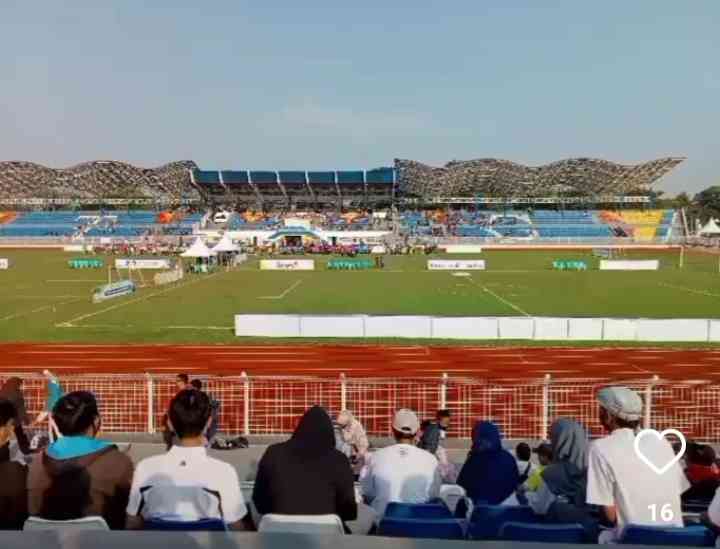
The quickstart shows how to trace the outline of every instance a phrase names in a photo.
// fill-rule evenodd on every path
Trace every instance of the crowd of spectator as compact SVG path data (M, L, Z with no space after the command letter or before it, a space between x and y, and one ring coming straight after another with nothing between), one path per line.
M448 456L446 434L452 418L449 410L439 410L432 421L421 422L414 410L399 409L391 420L394 444L372 451L362 423L348 410L342 410L334 421L325 409L315 405L304 414L289 440L268 446L258 464L251 501L245 501L235 467L206 453L217 432L219 404L203 391L202 383L180 374L164 420L167 451L134 464L128 455L113 444L98 437L103 423L94 394L80 390L63 395L53 375L47 372L50 418L55 434L45 448L30 448L23 430L28 423L20 378L11 378L0 390L0 528L19 529L29 515L59 522L92 516L102 517L111 529L142 529L158 522L191 523L211 520L235 530L255 529L264 515L335 515L347 526L362 513L371 517L364 534L381 525L390 505L442 502L444 485L458 485L466 496L455 509L455 516L465 518L478 505L526 506L545 523L581 525L586 541L617 542L630 525L683 528L683 494L706 499L705 524L720 529L720 469L713 447L691 442L682 461L675 461L663 475L651 470L635 450L635 445L651 463L671 463L677 450L664 438L649 436L636 438L643 415L643 399L627 387L606 387L597 392L599 418L607 434L590 442L586 428L573 418L559 418L550 425L549 439L533 448L522 441L511 454L496 423L480 420L472 428L472 446L459 472Z

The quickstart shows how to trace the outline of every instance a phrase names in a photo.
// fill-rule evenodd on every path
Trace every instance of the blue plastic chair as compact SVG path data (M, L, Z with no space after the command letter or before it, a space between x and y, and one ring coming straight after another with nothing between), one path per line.
M514 522L506 522L501 528L499 534L499 539L511 541L521 541L545 543L570 543L579 544L587 541L583 527L578 524L545 524Z
M415 504L394 502L390 502L387 506L385 512L384 517L389 518L429 519L449 519L454 518L447 506L442 503L435 503Z
M415 538L460 540L464 538L464 533L461 522L455 519L419 519L397 518L383 518L380 522L378 528L378 534L382 536L392 537Z
M145 519L143 526L144 530L167 531L226 531L227 527L223 520L219 519L203 519L195 521L179 521L156 519Z
M484 540L490 540L497 539L501 528L506 522L537 523L541 522L540 518L535 514L529 506L517 506L485 505L481 504L474 507L470 520L468 534L471 539Z
M704 547L710 547L715 545L715 535L707 527L700 525L693 525L682 528L678 527L646 526L632 525L628 525L625 529L620 543L625 544L648 545L681 546Z

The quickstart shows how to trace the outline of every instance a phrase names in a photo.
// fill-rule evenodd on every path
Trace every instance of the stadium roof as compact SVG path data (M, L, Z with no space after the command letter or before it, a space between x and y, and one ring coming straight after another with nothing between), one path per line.
M541 194L574 193L590 196L609 194L624 194L641 190L649 190L650 186L685 159L681 157L668 157L633 165L625 165L604 160L588 158L576 158L563 160L541 166L532 167L505 160L491 158L450 162L443 167L434 167L412 160L395 159L395 166L399 193L425 197L486 195L495 196L529 196Z

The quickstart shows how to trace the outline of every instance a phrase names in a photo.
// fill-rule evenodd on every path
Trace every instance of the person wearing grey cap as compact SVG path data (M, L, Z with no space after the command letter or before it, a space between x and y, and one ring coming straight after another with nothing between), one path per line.
M683 527L680 495L690 486L681 467L676 463L660 474L642 460L635 450L635 440L643 414L643 403L639 395L628 387L616 387L601 388L597 396L600 408L599 419L609 436L591 442L588 458L587 503L600 506L606 519L614 528L600 534L600 542L613 542L622 538L624 527L630 524L648 526ZM643 456L659 469L672 461L675 456L671 444L664 438L649 434L638 440L638 447Z
M412 503L425 503L439 496L441 481L438 459L433 455L415 446L414 441L415 436L420 427L420 423L414 411L402 409L395 413L392 425L393 432L396 440L396 444L379 450L370 457L360 478L363 496L376 512L379 521L383 516L389 502Z

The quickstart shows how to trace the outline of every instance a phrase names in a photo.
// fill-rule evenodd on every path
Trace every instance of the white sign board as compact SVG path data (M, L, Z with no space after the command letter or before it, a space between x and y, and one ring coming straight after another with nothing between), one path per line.
M482 253L482 247L477 245L465 245L461 244L459 245L450 245L444 246L445 253L451 254Z
M0 258L0 270L5 270L9 268L9 260L6 258Z
M428 260L427 265L428 270L485 270L486 264L484 260Z
M171 267L170 260L166 258L152 259L140 259L125 258L121 259L115 259L115 267L118 269L170 269Z
M654 270L659 270L659 260L600 260L600 270L633 270L637 271Z
M260 260L260 270L283 270L287 271L304 270L314 270L314 260Z

